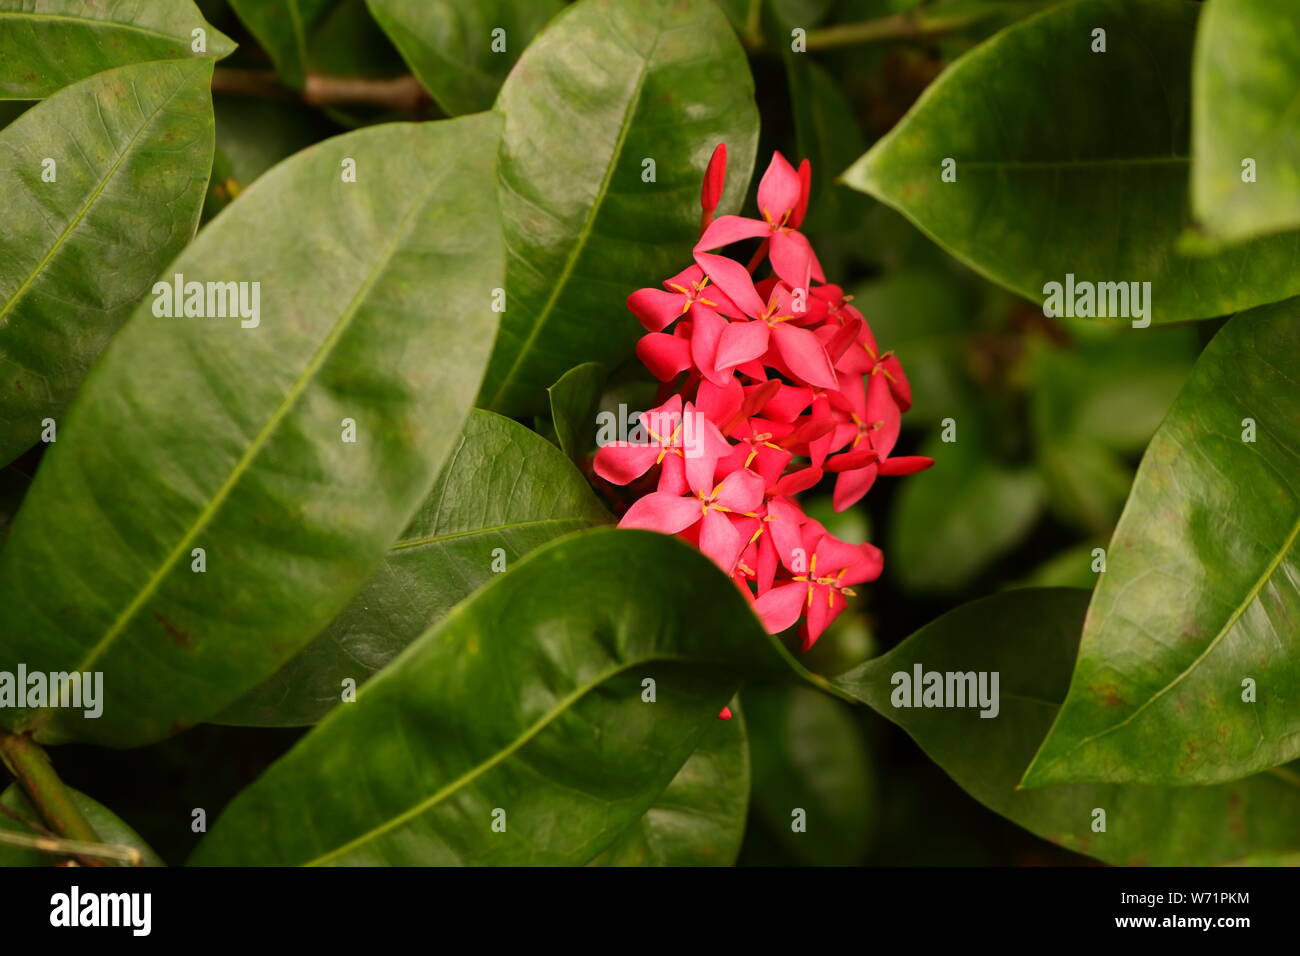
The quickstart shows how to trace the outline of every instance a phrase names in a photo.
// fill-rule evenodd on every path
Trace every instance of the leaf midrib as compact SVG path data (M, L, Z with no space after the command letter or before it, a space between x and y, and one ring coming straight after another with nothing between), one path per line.
M137 142L145 132L153 127L155 119L176 97L184 87L189 77L185 76L172 92L141 122L139 127L120 152L83 204L19 287L0 310L0 328L4 325L8 316L67 241L103 193L122 165L133 152Z
M42 21L68 22L96 29L115 29L142 34L166 40L184 47L186 45L183 37L154 30L144 27L119 21L85 17L78 17L65 15L15 11L0 11L0 19L22 19Z
M108 630L73 670L86 671L103 655L150 598L195 538L215 516L235 486L309 385L351 325L362 304L387 268L401 243L408 235L420 213L424 210L437 184L432 181L425 193L412 207L366 279L348 304L343 313L267 421L210 500L129 605L120 613Z
M595 676L592 680L578 685L505 747L458 776L428 797L342 845L300 865L306 867L321 865L373 840L421 815L448 797L501 764L533 740L579 700L606 682L633 668L654 661L684 661L681 657L651 655L646 657L625 661Z
M623 120L604 175L579 234L547 299L533 324L528 336L519 349L512 364L502 378L501 383L486 407L494 407L512 383L514 377L551 315L562 291L566 287L589 240L608 193L619 158L622 154L631 128L631 121L638 107L648 72L664 30L662 11L660 6L660 18L657 24L654 42L645 56L632 94L624 111Z
M1095 740L1112 733L1127 725L1199 667L1232 629L1248 609L1258 598L1264 586L1271 578L1300 537L1300 516L1298 516L1287 539L1262 573L1252 586L1244 599L1231 615L1203 652L1167 684L1145 701L1126 718L1111 726L1078 741L1066 753L1072 752Z
M542 519L535 519L461 531L444 533L420 538L400 540L389 549L390 553L408 550L445 541L522 528L561 523L571 523L582 524L594 527L599 523L595 520L581 516L564 516Z

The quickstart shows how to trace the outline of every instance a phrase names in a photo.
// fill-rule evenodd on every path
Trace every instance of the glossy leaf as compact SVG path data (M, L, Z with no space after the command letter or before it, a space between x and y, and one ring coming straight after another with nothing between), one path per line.
M744 836L750 788L750 762L745 721L738 706L732 704L732 719L714 721L704 732L699 746L641 819L624 831L617 841L588 865L597 866L728 866L734 863Z
M1204 6L1195 49L1193 77L1193 130L1192 201L1197 220L1215 237L1236 241L1300 226L1300 171L1295 158L1300 148L1300 115L1295 108L1295 94L1300 85L1300 24L1292 0L1211 0Z
M987 277L1042 304L1048 282L1066 283L1068 274L1087 282L1150 282L1149 319L1157 323L1213 317L1300 293L1300 274L1293 265L1300 248L1300 232L1273 237L1207 257L1187 258L1175 253L1176 241L1191 219L1188 196L1192 50L1200 4L1179 0L1083 0L1054 7L1007 29L962 58L933 83L909 114L845 174L845 182L899 209L943 247ZM956 182L942 181L942 163L948 158L956 161ZM1096 29L1106 30L1106 53L1092 53ZM1130 324L1129 317L1102 320Z
M0 558L0 659L25 661L32 670L104 672L103 717L90 721L67 709L0 713L9 726L35 731L42 742L78 739L120 746L146 743L213 715L270 675L330 621L366 581L426 493L468 414L492 337L491 290L501 282L502 259L492 178L499 120L486 115L439 123L386 125L328 140L278 166L225 210L167 270L192 282L260 282L258 319L154 316L159 299L146 300L93 369L44 461ZM356 159L358 181L341 181L343 159Z
M98 802L74 789L68 788L72 800L103 843L134 848L141 854L141 866L164 866L163 862L141 837L115 814ZM36 867L51 866L65 857L0 843L0 867ZM0 804L29 821L39 821L39 816L17 784L10 785L0 796ZM33 831L7 815L0 814L0 829L35 835Z
M1294 768L1265 772L1237 782L1201 787L1152 787L1134 784L1085 784L1018 790L1016 785L1066 692L1088 597L1084 591L1024 588L966 604L927 625L895 649L836 680L907 732L960 786L986 806L1047 840L1113 864L1169 866L1224 864L1262 854L1293 853L1300 849L1300 780ZM900 690L892 675L912 672L919 664L928 673L999 672L999 711L995 718L982 718L978 708L896 708L890 698ZM1105 832L1092 829L1097 809L1105 810Z
M774 641L765 635L745 600L700 552L666 535L610 529L569 536L539 549L465 601L388 666L353 703L336 709L226 808L190 861L202 865L528 864L567 865L588 863L640 820L697 746L742 676L785 666Z
M556 537L612 521L583 477L552 444L519 424L490 412L475 410L467 422L464 432L414 518L392 546L378 571L332 624L272 677L217 718L223 723L281 726L313 724L339 702L345 678L359 686L476 589L534 549Z
M747 60L724 15L711 3L681 3L674 0L581 0L557 16L525 52L503 86L496 105L506 114L499 182L508 253L507 300L501 328L479 404L516 417L546 411L546 388L576 363L597 360L611 366L629 356L643 330L626 310L625 298L637 288L655 285L689 265L700 218L699 194L704 171L716 144L726 142L729 160L727 189L718 214L738 210L752 167L758 124Z
M156 276L193 236L213 159L213 118L208 89L212 64L206 60L174 60L128 66L95 75L60 92L31 109L0 133L0 193L6 198L5 227L0 233L0 464L11 460L41 438L46 418L57 425L91 363L149 289Z
M548 390L551 418L560 447L570 459L581 466L595 445L596 425L596 413L606 376L604 368L598 363L585 363L571 369L558 379Z
M434 100L450 116L490 109L507 73L535 35L565 4L560 0L367 0L370 10ZM505 49L494 49L500 43Z
M235 50L234 42L206 22L192 0L119 0L110 4L88 0L0 0L0 100L40 99L87 77L120 66L149 61L223 57ZM206 52L196 52L194 30L203 30Z
M803 864L817 866L850 865L860 863L867 850L875 807L875 784L863 734L846 704L817 691L800 685L757 685L745 688L743 698L753 733L750 740L753 767L755 812L765 819L773 836ZM794 831L792 813L801 809L806 830Z
M1074 681L1056 724L1026 778L1026 786L1074 780L1110 780L1168 784L1204 784L1240 777L1300 757L1300 708L1296 707L1300 658L1296 622L1300 615L1300 398L1293 362L1300 349L1300 301L1292 301L1235 316L1209 344L1147 451L1108 552L1107 566L1090 607ZM1243 700L1248 679L1256 687L1254 703Z

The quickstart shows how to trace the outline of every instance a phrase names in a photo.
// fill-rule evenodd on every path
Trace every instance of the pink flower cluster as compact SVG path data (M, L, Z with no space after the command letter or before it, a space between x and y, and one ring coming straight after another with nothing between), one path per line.
M701 199L703 214L692 265L657 288L640 289L628 296L628 307L648 331L636 347L639 358L662 383L660 405L640 416L647 441L617 441L600 447L593 463L596 474L613 484L626 485L658 468L656 488L630 504L619 526L656 530L689 540L731 576L771 633L780 633L802 619L802 647L806 651L843 610L854 585L876 579L882 572L883 555L873 544L843 542L801 511L796 495L835 473L833 505L840 512L861 500L879 475L906 475L934 464L928 457L890 456L899 434L901 414L911 406L910 388L896 355L880 351L867 322L838 285L828 284L810 242L800 231L809 199L809 163L795 169L776 152L757 189L761 220L734 216L713 217L725 183L726 145L717 146L706 172ZM762 240L748 266L715 252L723 247L752 238ZM773 275L754 279L765 260Z

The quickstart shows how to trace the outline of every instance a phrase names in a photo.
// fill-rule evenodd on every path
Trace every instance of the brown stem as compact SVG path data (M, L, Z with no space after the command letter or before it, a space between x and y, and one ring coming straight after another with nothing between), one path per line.
M276 74L270 71L218 67L214 70L212 89L217 93L301 102L320 107L365 105L398 112L418 112L429 102L428 94L414 76L409 74L388 79L374 79L335 77L313 74L308 76L304 90L297 91L282 84Z
M44 750L24 734L12 734L0 729L0 758L18 781L29 801L46 824L58 835L80 843L99 843L98 834L82 814L54 770ZM100 865L98 860L86 858L81 861L90 866Z

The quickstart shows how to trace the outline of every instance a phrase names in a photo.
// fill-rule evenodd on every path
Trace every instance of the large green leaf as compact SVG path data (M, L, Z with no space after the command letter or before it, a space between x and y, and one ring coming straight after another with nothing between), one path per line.
M378 0L367 0L370 10L434 100L450 116L490 109L506 74L535 35L564 5L560 0ZM493 49L496 40L506 45L504 50ZM493 35L499 28L505 35Z
M752 733L750 738L754 783L753 799L756 813L765 820L774 837L803 864L819 866L851 865L862 862L874 824L875 784L862 732L846 703L802 685L757 685L745 688L743 698ZM794 811L801 810L804 829L794 830Z
M1186 0L1082 0L1058 6L1005 30L958 61L931 86L908 115L845 174L846 183L896 207L945 248L988 277L1040 303L1049 282L1150 282L1149 319L1155 323L1211 317L1300 293L1300 273L1293 266L1300 249L1300 232L1274 237L1204 258L1180 257L1174 246L1190 219L1188 191L1192 49L1200 5ZM1093 30L1106 30L1106 53L1092 53ZM941 163L956 160L956 182L941 181Z
M1234 241L1300 226L1300 168L1295 160L1300 148L1300 113L1295 94L1300 85L1300 21L1294 0L1209 0L1203 13L1195 50L1193 77L1192 204L1198 221L1213 235ZM1243 179L1246 159L1254 161L1253 180Z
M4 711L0 718L49 742L74 738L114 745L142 744L215 714L275 671L338 613L374 570L427 491L467 416L492 338L491 290L501 282L503 259L492 180L499 119L485 115L437 123L386 125L328 140L280 164L218 216L168 270L192 282L260 282L260 319L155 317L153 300L144 302L91 372L42 466L0 557L0 659L25 661L31 670L104 672L103 717L85 721L77 710ZM357 182L341 181L343 160L356 160ZM195 572L195 548L203 548L206 571Z
M739 709L733 706L731 720L715 720L702 736L701 743L645 814L589 865L604 866L725 866L733 864L743 842L750 786L750 764L745 721Z
M927 625L895 649L836 680L906 731L956 782L986 806L1048 840L1117 865L1204 865L1237 862L1247 857L1300 850L1300 779L1291 769L1265 772L1237 782L1203 787L1152 787L1134 784L1082 784L1019 791L1016 785L1066 692L1088 596L1084 590L1030 589L1011 591L962 606ZM999 708L996 718L981 718L978 708L903 708L892 705L895 673L912 674L918 665L930 673L998 672ZM1093 832L1096 809L1105 810L1105 832Z
M201 57L222 58L236 48L231 40L207 23L192 0L119 0L111 3L89 0L0 0L0 100L43 98L76 81L119 66L148 61ZM194 30L204 30L205 53L195 52Z
M100 842L116 846L133 848L140 852L141 866L164 866L163 862L141 837L115 814L98 802L78 791L68 788L72 801L98 835ZM0 843L0 867L33 867L50 866L63 859L59 856ZM39 816L17 784L11 784L0 796L0 804L27 821L38 822ZM7 815L0 814L0 829L11 830L32 835L37 833Z
M576 363L599 360L611 368L629 355L642 329L625 309L625 297L639 287L654 286L691 264L691 248L698 235L700 185L708 159L719 142L728 144L728 185L720 213L738 209L752 169L759 124L747 61L724 15L711 3L681 3L676 0L581 0L558 16L526 51L506 81L496 104L506 115L500 176L501 200L508 249L506 310L479 404L516 417L546 411L546 388ZM643 181L647 160L654 160L654 182Z
M475 410L467 422L463 435L425 500L376 573L332 624L272 677L220 716L220 722L272 726L313 724L340 701L344 678L360 685L482 584L529 552L560 535L610 522L610 515L596 499L585 479L553 445L523 426L490 412Z
M354 703L337 708L225 810L191 859L195 864L534 864L569 865L588 863L642 817L686 761L745 673L771 672L786 657L764 632L746 602L703 554L678 540L656 533L612 529L587 532L553 542L533 553L461 604L376 676Z
M147 291L160 271L193 236L212 164L213 118L208 88L211 60L176 60L132 65L101 73L65 89L23 114L0 134L0 193L6 198L5 227L0 233L0 464L7 463L39 439L47 417L58 422L92 361Z
M1109 780L1169 784L1209 783L1235 778L1300 757L1300 461L1300 399L1295 360L1300 351L1300 299L1238 315L1210 343L1150 445L1108 552L1107 565L1090 608L1075 676L1056 725L1026 777L1026 785L1079 780ZM1243 442L1243 421L1254 420L1257 440ZM1257 701L1244 702L1246 679L1257 684Z

